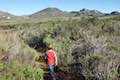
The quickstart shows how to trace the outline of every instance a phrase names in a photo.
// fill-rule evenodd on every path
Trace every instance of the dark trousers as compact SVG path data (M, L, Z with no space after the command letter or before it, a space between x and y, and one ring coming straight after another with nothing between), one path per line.
M48 65L49 69L49 72L52 78L52 80L56 80L55 73L54 69L55 65Z

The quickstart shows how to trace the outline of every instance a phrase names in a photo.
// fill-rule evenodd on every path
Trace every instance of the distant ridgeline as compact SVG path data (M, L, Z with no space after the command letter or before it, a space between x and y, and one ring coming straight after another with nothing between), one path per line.
M57 8L47 8L45 9L44 9L35 13L34 13L30 15L20 16L16 16L6 12L2 12L1 10L0 15L0 20L7 20L14 19L12 20L19 19L44 19L53 18L60 17L58 18L63 17L72 17L87 16L105 16L108 15L106 16L110 15L108 16L116 15L120 15L120 13L118 11L114 11L110 13L103 13L99 11L95 10L84 9L86 8L79 10L81 11L74 11L66 12L68 11L63 11Z

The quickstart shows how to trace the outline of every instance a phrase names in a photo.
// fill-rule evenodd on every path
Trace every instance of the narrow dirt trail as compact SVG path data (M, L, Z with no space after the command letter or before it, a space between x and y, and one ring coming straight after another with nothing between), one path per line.
M73 76L77 74L73 73L67 73L59 69L56 71L56 80L84 80L86 79L82 76L77 76L75 77ZM40 68L44 70L44 80L51 80L51 77L49 73L49 70L46 63L45 62L43 58L44 55L40 55L39 58L39 62ZM59 65L58 67L60 67Z
M39 56L39 62L38 60L40 68L44 70L44 80L51 80L51 76L50 76L48 67L43 58L44 56L44 54ZM56 79L59 80L66 80L64 78L65 74L63 72L59 71L57 72L56 73Z
M44 70L44 80L50 80L50 77L47 65L44 60L44 58L43 60L44 55L40 55L39 58L39 62L38 60L40 67L40 68Z

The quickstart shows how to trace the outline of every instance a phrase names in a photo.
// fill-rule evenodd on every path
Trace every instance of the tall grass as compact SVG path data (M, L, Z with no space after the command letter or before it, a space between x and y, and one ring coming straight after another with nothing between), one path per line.
M1 66L0 71L1 71L0 74L0 79L3 80L43 80L43 71L39 68L37 68L33 67L36 55L38 55L38 53L34 50L24 43L24 42L20 37L19 32L15 31L4 31L4 30L0 32L0 62L1 60L0 64L0 68Z

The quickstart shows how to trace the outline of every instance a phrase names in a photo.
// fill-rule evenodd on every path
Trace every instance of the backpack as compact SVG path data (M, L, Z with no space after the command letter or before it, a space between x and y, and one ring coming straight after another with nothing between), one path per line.
M48 61L48 57L46 53L44 56L44 60L46 63L46 65Z

